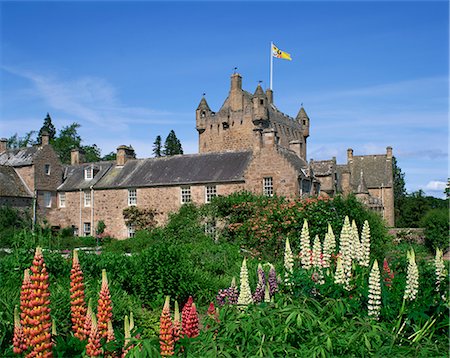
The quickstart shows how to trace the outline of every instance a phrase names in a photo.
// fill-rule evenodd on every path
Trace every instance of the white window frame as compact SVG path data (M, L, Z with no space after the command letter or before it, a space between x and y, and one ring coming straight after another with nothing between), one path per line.
M136 206L137 204L137 189L128 189L128 206Z
M43 195L44 197L44 206L47 208L51 208L52 204L52 197L51 192L47 191L44 191Z
M92 197L91 196L91 192L89 191L84 191L84 207L91 207L91 201Z
M44 167L44 171L46 175L50 175L51 171L51 165L49 164L45 164Z
M93 167L91 166L87 167L86 167L84 171L84 176L85 180L89 180L93 179Z
M59 203L59 207L63 208L66 207L66 193L64 192L60 192L58 193Z
M216 197L217 197L217 186L215 185L207 185L205 188L205 203L210 203L213 198Z
M86 238L86 236L91 236L92 232L91 234L91 223L89 222L84 222L83 225L83 234ZM86 229L88 228L89 230Z
M134 224L130 224L128 225L127 226L127 237L130 238L134 238L135 236L136 231L135 226Z
M184 186L180 188L180 202L183 204L192 202L191 189L191 187L189 186Z
M263 195L270 197L271 197L274 195L273 182L273 177L264 177L263 180Z

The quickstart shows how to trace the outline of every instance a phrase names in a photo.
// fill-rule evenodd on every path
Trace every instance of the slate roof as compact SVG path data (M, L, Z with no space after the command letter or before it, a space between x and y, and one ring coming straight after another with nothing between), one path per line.
M278 151L295 169L300 175L303 178L307 178L306 172L308 169L308 165L306 161L298 156L293 152L292 151L282 147L278 146Z
M64 172L64 182L58 187L57 191L73 191L89 189L92 186L96 184L115 163L116 162L110 161L103 161L105 162L83 163L85 164L72 165L66 166ZM93 179L87 180L85 178L84 171L89 166L93 166L94 172Z
M13 167L9 166L0 165L0 197L26 197L31 198L32 196L27 188L16 172Z
M123 167L113 167L94 187L98 189L145 187L206 183L239 182L244 181L244 174L252 158L252 151L241 151L239 152L228 152L210 153L186 155L179 155L168 157L128 160Z
M320 161L312 161L311 165L316 176L327 176L332 175L335 171L336 164L335 161L331 160L324 160Z
M353 163L349 164L352 175L352 184L354 188L358 187L361 170L363 173L367 188L382 187L380 186L388 187L392 186L393 181L392 174L392 161L387 161L387 155L366 155L362 156L353 156Z
M11 149L4 152L0 153L0 165L6 165L16 167L24 166L33 164L33 161L36 155L41 148L42 147L34 146L32 147L27 147L16 149Z

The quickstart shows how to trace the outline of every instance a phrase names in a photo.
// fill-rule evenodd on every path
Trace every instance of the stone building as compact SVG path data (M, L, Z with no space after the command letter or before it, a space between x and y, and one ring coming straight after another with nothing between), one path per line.
M192 202L198 204L206 203L218 195L226 195L243 190L270 196L276 194L290 198L313 195L325 195L332 196L338 193L354 193L370 207L381 212L390 225L391 211L393 219L392 170L392 149L385 156L353 156L353 151L349 150L347 165L336 165L336 160L307 162L307 140L309 136L310 120L302 106L295 119L279 111L274 104L272 90L263 91L259 84L253 94L242 89L242 77L236 73L231 76L231 86L227 97L218 112L213 112L203 96L196 111L196 127L199 137L199 154L140 159L136 158L133 148L122 145L118 147L116 161L89 163L83 163L83 154L74 149L71 154L71 165L63 167L48 142L48 137L42 139L42 146L18 149L13 151L4 149L0 154L0 166L9 167L0 172L0 184L5 180L23 181L26 193L36 200L35 212L54 226L71 227L80 235L93 235L99 221L103 221L109 234L118 238L133 236L135 228L124 221L124 209L135 206L156 211L156 222L165 223L169 213L176 211L185 203ZM12 167L17 177L10 171Z
M38 217L45 218L55 206L56 200L56 192L58 187L62 182L62 166L58 156L49 142L48 134L43 133L41 140L41 145L30 147L14 149L7 149L7 139L0 139L0 201L1 205L8 205L19 208L31 207L34 220Z

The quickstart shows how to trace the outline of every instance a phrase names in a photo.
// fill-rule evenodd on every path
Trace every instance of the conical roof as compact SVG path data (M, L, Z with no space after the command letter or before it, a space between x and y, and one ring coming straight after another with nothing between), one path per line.
M297 120L307 119L309 120L308 114L307 116L305 109L304 110L303 106L302 106L299 111L296 117Z
M364 178L363 172L361 169L360 176L358 184L356 193L359 194L369 194L369 192L366 184Z
M265 94L260 84L258 84L253 96L256 97L265 97Z
M210 110L210 108L204 96L203 96L197 108L197 110Z

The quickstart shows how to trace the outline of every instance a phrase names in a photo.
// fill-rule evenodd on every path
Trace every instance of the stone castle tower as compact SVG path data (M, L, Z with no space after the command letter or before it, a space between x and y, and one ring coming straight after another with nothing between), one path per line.
M295 119L279 111L273 103L273 90L267 89L265 93L259 83L253 95L242 89L242 78L237 72L231 76L231 86L228 96L218 112L213 112L203 96L196 111L196 128L199 134L199 153L252 149L262 141L262 131L269 129L276 133L276 141L281 147L293 149L306 161L307 155L307 139L309 135L310 120L302 106Z

